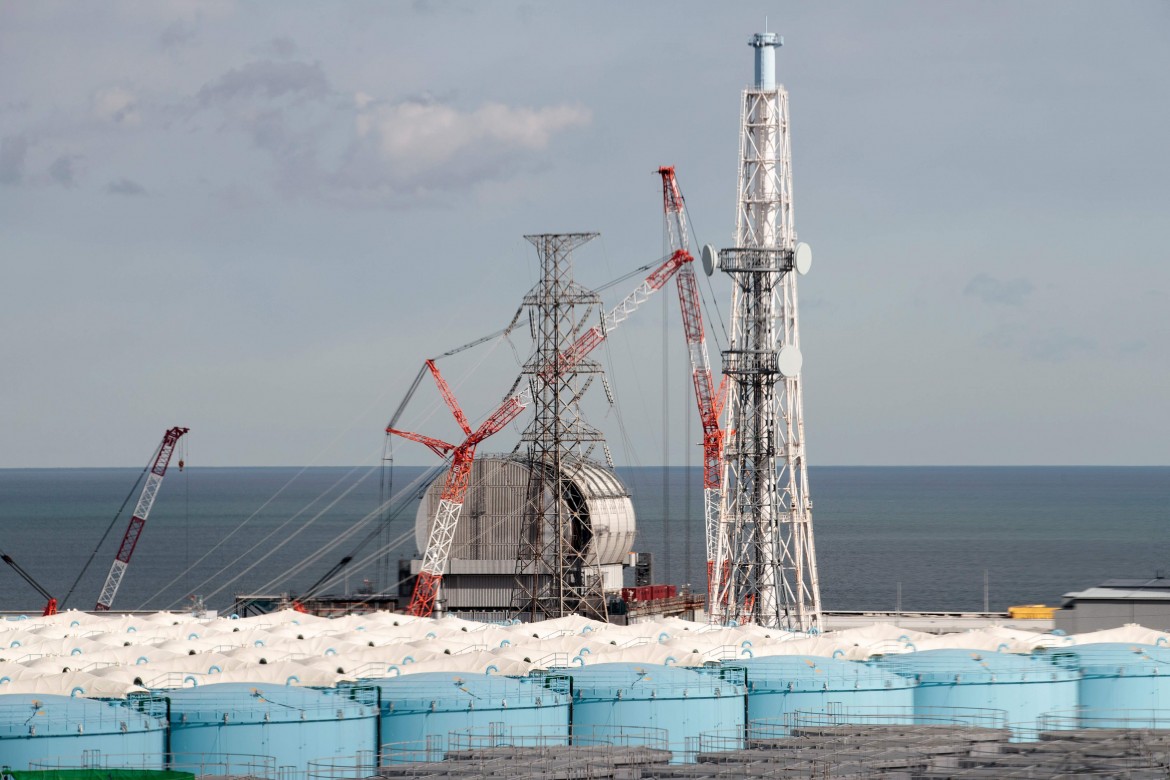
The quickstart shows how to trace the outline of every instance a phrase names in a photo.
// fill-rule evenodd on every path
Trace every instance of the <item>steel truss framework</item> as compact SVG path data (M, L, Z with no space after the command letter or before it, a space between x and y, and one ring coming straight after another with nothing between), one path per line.
M111 607L130 562L132 555L141 535L178 441L190 429L183 427L174 427L167 430L155 455L137 504L103 586L95 607L95 611L108 611Z
M533 419L520 440L532 467L525 505L526 527L519 541L513 599L514 613L529 620L550 619L575 613L601 620L607 619L604 585L587 521L582 521L572 485L582 464L589 461L599 443L610 461L602 433L584 420L579 401L602 369L598 363L583 357L606 336L607 317L602 316L600 296L573 281L572 251L595 237L596 233L525 235L535 247L541 260L541 279L525 298L536 347L523 370L532 395ZM589 325L600 317L601 327Z
M705 337L698 284L692 262L681 267L676 275L683 324L695 393L703 435L704 524L708 590L710 592L714 575L723 472L723 444L724 432L718 423L723 407L725 386L716 388L712 375ZM665 225L668 244L672 251L686 253L689 249L689 232L685 205L673 166L659 168L663 184Z
M728 348L723 354L723 368L729 382L725 436L723 491L713 576L708 601L711 622L748 622L800 631L820 629L821 609L806 468L800 365L796 276L793 272L795 246L787 92L782 87L762 88L759 84L743 93L736 247L720 252L720 267L733 279L732 326Z

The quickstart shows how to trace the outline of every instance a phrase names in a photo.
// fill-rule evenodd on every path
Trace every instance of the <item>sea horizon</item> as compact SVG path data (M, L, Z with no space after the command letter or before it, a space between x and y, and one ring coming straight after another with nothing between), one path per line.
M1170 466L839 466L819 465L809 469L821 593L825 610L983 611L987 578L987 606L996 612L1018 604L1057 604L1065 593L1092 587L1109 578L1154 576L1170 566ZM377 509L386 490L380 466L187 466L182 472L172 463L119 592L115 609L176 609L202 594L212 608L225 609L237 593L305 591L346 554L360 561L379 547L400 542L388 555L353 569L330 592L354 591L368 578L379 589L396 589L399 561L417 554L413 530L417 503L413 493L402 496L389 520ZM73 589L67 607L91 608L128 522L141 469L113 466L0 469L0 547L59 599ZM639 524L635 550L652 554L658 583L699 586L706 575L700 466L636 466L616 469L631 493ZM0 609L28 609L41 598L7 567L0 567ZM392 486L396 491L429 470L421 466L394 466ZM106 529L110 532L81 580L72 585Z

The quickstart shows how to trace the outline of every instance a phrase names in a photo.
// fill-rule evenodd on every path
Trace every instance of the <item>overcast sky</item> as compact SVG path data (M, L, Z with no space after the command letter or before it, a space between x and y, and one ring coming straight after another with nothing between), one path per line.
M190 425L188 461L195 465L376 464L384 428L423 359L502 327L536 277L536 258L523 233L592 230L603 235L576 255L577 278L598 286L662 255L658 165L675 164L700 243L731 244L741 91L753 74L748 38L767 24L785 37L777 74L791 94L796 226L816 258L800 289L809 462L816 464L1170 464L1170 271L1167 263L1170 216L1170 4L1159 2L480 3L476 2L1 2L0 11L0 467L143 465L167 426ZM620 408L596 413L620 465L699 464L698 437L673 289L628 321L599 355L610 370ZM444 362L471 417L486 415L511 381L524 340ZM426 384L401 422L436 436L456 435ZM425 448L399 445L401 462L431 463ZM731 291L718 275L711 287L726 317ZM515 426L491 443L506 450L516 438ZM612 304L634 280L606 290Z

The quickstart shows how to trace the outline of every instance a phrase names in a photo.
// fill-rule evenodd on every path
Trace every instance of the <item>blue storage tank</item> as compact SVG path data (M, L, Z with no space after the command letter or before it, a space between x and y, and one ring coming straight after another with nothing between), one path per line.
M278 768L292 767L296 771L306 771L309 760L333 756L353 756L362 751L377 751L377 711L374 691L359 688L325 691L268 684L220 683L200 687L158 692L157 696L170 702L170 749L174 753L262 755L274 758Z
M742 667L746 673L749 720L779 719L796 710L820 712L831 709L842 712L845 719L837 722L848 723L848 713L851 709L864 708L869 712L903 713L910 715L914 702L913 681L897 674L859 662L824 657L780 655L762 657L727 663L725 667Z
M1079 718L1085 726L1113 728L1135 727L1140 728L1167 728L1170 703L1170 648L1145 644L1099 643L1063 648L1048 653L1055 658L1071 658L1081 673L1078 689Z
M0 765L27 771L31 762L52 759L47 765L82 766L82 753L93 750L112 756L133 756L135 764L144 768L162 768L166 725L163 720L136 711L123 704L58 695L24 694L0 694Z
M975 708L1003 710L1008 724L1034 729L1040 716L1055 711L1066 711L1076 706L1079 672L1065 659L1035 655L1022 655L963 649L938 649L882 657L870 663L878 668L895 673L918 683L913 690L915 713L925 713L931 708Z
M739 682L711 673L676 667L627 663L604 663L563 670L572 680L573 711L572 720L574 732L581 730L630 727L634 729L645 727L666 730L669 748L677 752L685 749L688 738L697 738L702 732L743 730L745 722L745 689ZM626 744L638 744L636 736Z
M549 744L567 744L569 729L569 699L566 685L560 689L550 680L548 685L538 679L517 678L449 672L430 672L361 682L380 689L381 744L424 746L428 737L441 736L444 740L453 731L487 731L502 723L505 729L541 736Z

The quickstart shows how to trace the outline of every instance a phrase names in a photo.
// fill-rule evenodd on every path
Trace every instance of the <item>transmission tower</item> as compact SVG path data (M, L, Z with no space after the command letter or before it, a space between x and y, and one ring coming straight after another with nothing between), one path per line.
M790 142L787 91L775 83L775 51L783 42L776 33L762 33L748 41L755 51L755 83L743 93L735 247L719 252L719 267L733 279L732 328L723 360L729 386L725 439L724 485L709 606L710 620L717 623L746 622L802 631L821 628L821 609L805 457L796 276L807 271L812 256L806 245L797 245L793 221Z
M599 318L605 324L599 295L573 281L572 251L595 237L596 233L526 235L537 251L541 262L541 279L525 298L536 343L534 353L523 369L531 390L534 418L522 437L519 447L526 447L531 474L525 501L526 526L519 543L513 599L514 612L530 620L551 619L575 613L601 620L607 619L603 582L591 540L592 533L574 479L583 464L589 461L600 443L610 469L612 464L601 432L584 421L579 401L602 369L597 362L574 354L574 345L586 341Z

